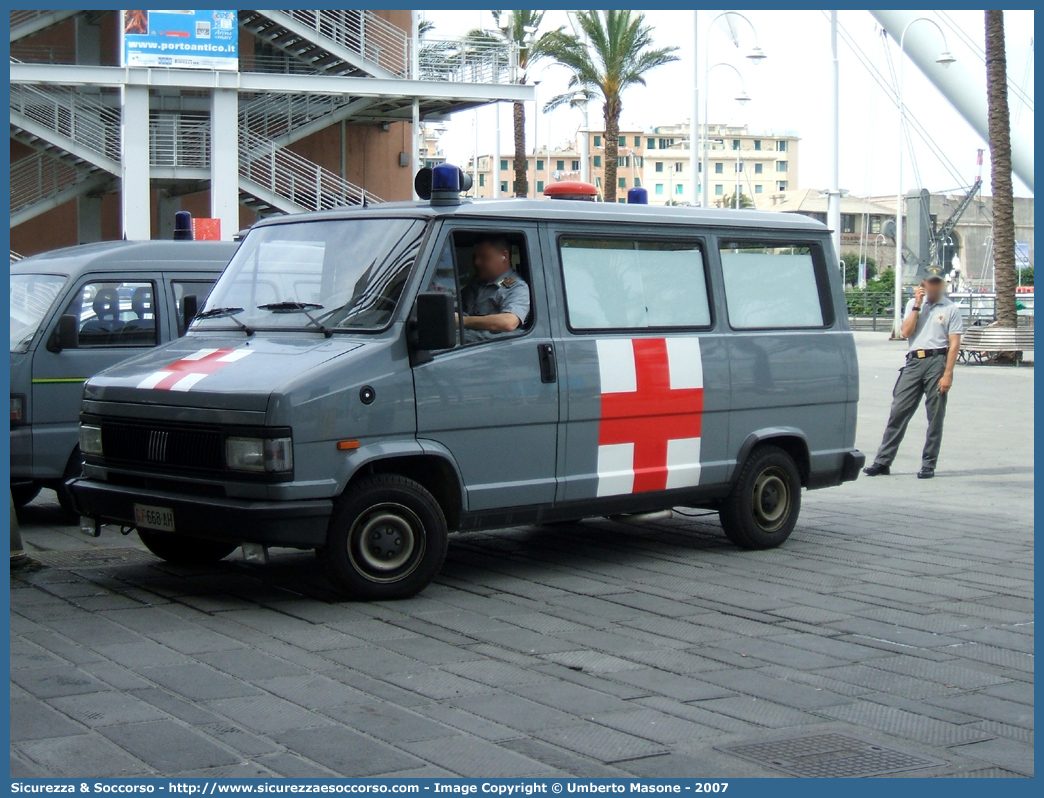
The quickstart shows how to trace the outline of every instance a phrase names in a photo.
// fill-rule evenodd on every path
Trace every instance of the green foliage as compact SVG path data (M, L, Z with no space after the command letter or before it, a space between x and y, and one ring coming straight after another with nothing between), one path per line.
M736 197L735 192L731 194L726 194L717 201L718 208L732 209L736 209ZM754 204L750 196L744 192L740 192L739 197L739 209L746 209L754 208Z
M1030 265L1019 270L1020 277L1022 286L1034 286L1034 268Z
M845 277L844 282L846 286L853 286L858 285L859 269L859 258L858 253L852 252L847 252L842 255L841 259L844 264L844 273ZM871 257L866 257L866 278L868 283L874 279L877 273L877 265L875 259Z
M895 274L893 269L886 269L873 279L868 281L866 288L867 291L881 291L894 292L895 286Z

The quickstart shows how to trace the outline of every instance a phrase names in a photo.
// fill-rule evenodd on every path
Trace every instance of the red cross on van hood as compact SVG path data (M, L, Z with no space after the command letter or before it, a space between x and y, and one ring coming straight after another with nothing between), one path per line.
M246 338L238 333L230 336L191 335L105 370L88 381L83 398L97 400L265 411L269 396L304 373L331 359L358 349L363 343L341 336L325 339L294 333L284 335Z

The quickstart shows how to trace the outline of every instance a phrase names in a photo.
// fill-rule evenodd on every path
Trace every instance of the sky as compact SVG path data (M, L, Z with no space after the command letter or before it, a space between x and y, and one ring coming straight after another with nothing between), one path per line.
M750 29L740 22L736 25L741 47L735 47L722 20L707 32L716 11L699 11L701 84L703 64L702 47L707 47L712 64L723 61L739 67L750 102L742 105L735 100L741 81L730 69L713 69L709 94L711 123L747 124L753 132L793 133L800 137L799 188L827 188L830 123L828 96L830 68L829 20L822 11L741 11L753 24L766 59L756 66L744 57L754 43ZM898 185L898 111L843 40L839 40L840 104L840 187L855 195L895 195ZM990 194L989 146L908 59L903 83L907 113L917 118L953 164L949 170L917 136L904 151L903 188L908 191L922 185L934 192L961 190L975 181L977 148L984 149L984 193ZM679 60L649 73L647 87L634 87L624 94L621 126L649 127L688 121L691 116L694 64L693 11L646 11L655 46L677 46ZM1033 11L1005 11L1009 78L1033 97ZM898 45L882 36L878 24L868 11L840 10L839 21L878 70L888 75L888 58L898 70ZM986 74L983 59L945 25L943 13L982 49L984 42L983 11L920 12L943 25L950 51L965 68ZM440 141L449 161L464 164L476 149L476 111L465 111L451 118ZM493 27L490 11L422 11L422 15L436 26L431 38L459 36L476 27ZM579 110L563 107L549 114L539 113L538 145L572 140L582 121ZM530 81L538 80L538 105L564 91L570 74L559 65L539 64L530 71ZM493 106L477 111L479 152L492 152L497 122ZM1033 109L1009 96L1012 123L1033 132ZM512 151L510 106L501 105L502 152ZM547 11L543 27L569 26L565 11ZM533 147L533 105L527 102L527 147ZM592 129L603 124L600 104L589 111ZM1033 196L1026 186L1015 178L1015 195Z

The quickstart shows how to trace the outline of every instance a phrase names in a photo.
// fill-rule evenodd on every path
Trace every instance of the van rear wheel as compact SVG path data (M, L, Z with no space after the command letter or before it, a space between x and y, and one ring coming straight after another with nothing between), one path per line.
M448 547L447 523L441 508L430 492L417 482L400 476L383 474L365 477L347 490L335 505L325 547L318 553L329 575L350 597L363 600L378 600L404 598L414 595L430 583L442 567Z
M182 565L203 565L215 563L223 559L238 548L238 544L194 538L172 534L138 529L138 535L142 542L153 554L170 563Z
M801 498L801 485L799 472L792 458L783 449L765 444L755 449L744 464L730 494L718 511L725 534L732 543L744 549L766 549L781 545L791 534L799 517Z

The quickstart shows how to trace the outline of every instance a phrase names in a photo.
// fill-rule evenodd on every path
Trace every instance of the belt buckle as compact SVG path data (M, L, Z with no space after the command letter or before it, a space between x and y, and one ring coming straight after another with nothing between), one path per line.
M916 352L916 356L918 359L922 359L926 357L926 350L917 350Z

